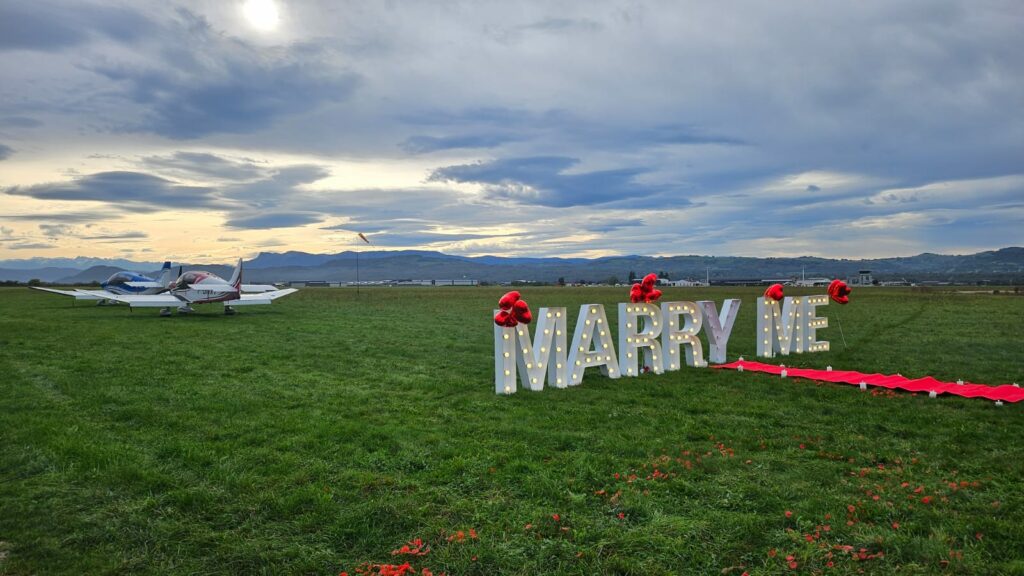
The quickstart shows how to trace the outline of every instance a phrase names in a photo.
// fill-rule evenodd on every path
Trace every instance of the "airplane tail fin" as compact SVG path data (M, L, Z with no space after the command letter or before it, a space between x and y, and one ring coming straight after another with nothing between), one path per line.
M174 280L173 273L171 266L171 262L168 261L163 264L161 275L158 280L158 283L165 287L166 287Z
M236 266L228 283L237 290L241 290L242 278L242 260L240 257L237 262Z

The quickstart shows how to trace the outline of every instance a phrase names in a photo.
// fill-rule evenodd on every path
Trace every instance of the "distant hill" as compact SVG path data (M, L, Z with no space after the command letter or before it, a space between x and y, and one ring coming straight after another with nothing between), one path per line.
M27 282L33 279L38 279L44 282L53 282L72 274L76 274L78 270L71 268L48 267L34 269L0 268L0 281L8 281Z
M431 251L368 251L359 253L360 279L365 281L411 279L472 279L491 282L523 280L553 282L563 277L568 283L577 281L602 282L614 277L625 283L631 270L638 275L663 271L674 279L704 279L708 273L713 282L738 279L797 278L803 273L808 277L850 277L862 269L869 269L878 280L965 282L986 281L1005 284L1024 283L1024 247L1011 247L967 255L945 255L926 253L910 257L855 260L810 257L766 258L691 255L666 257L618 256L591 259L579 258L521 258L492 256L466 257ZM262 253L245 264L245 281L270 282L304 280L355 281L355 252L349 251L332 254L315 254L292 251L283 253ZM50 282L81 283L104 280L116 270L129 269L153 276L158 275L159 264L118 261L76 269L63 268L13 269L0 262L0 279L24 281L35 278ZM184 269L206 269L227 278L231 265L185 265ZM92 262L94 258L66 259L77 262Z

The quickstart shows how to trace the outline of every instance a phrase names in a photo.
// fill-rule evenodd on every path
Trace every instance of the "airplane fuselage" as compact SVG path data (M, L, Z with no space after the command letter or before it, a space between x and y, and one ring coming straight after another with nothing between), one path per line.
M184 302L190 304L199 304L221 302L240 299L240 288L230 285L223 279L212 273L204 271L190 271L183 274L168 287L170 293Z

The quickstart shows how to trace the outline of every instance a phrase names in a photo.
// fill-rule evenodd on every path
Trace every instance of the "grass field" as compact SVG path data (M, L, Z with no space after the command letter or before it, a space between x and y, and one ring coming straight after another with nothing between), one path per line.
M267 307L246 308L228 318L212 305L189 317L158 318L155 310L88 307L24 289L0 289L0 574L355 574L362 565L410 563L416 574L675 574L886 573L1024 574L1024 405L903 393L862 392L853 387L702 368L612 381L592 370L579 388L494 395L491 311L503 290L491 288L351 290L310 288ZM847 307L827 306L825 316L841 315L849 348L844 349L835 327L819 332L834 347L830 353L787 357L788 365L874 371L992 383L1024 382L1024 297L860 289ZM754 289L668 289L666 299L744 298L728 355L754 357ZM568 306L572 328L580 303L605 303L613 326L624 289L524 289L531 306ZM426 555L392 554L417 537L430 549Z

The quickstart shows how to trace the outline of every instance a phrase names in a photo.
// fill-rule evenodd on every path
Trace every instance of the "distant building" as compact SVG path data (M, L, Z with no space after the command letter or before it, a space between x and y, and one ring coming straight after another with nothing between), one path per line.
M872 285L874 281L872 274L870 270L861 270L858 272L858 276L854 283L861 285Z
M798 287L816 287L827 286L830 284L831 280L827 278L804 278L804 279L792 281L791 284Z
M698 280L690 280L686 279L676 280L675 281L662 278L658 278L658 284L662 286L673 287L702 287L707 285L703 282Z

